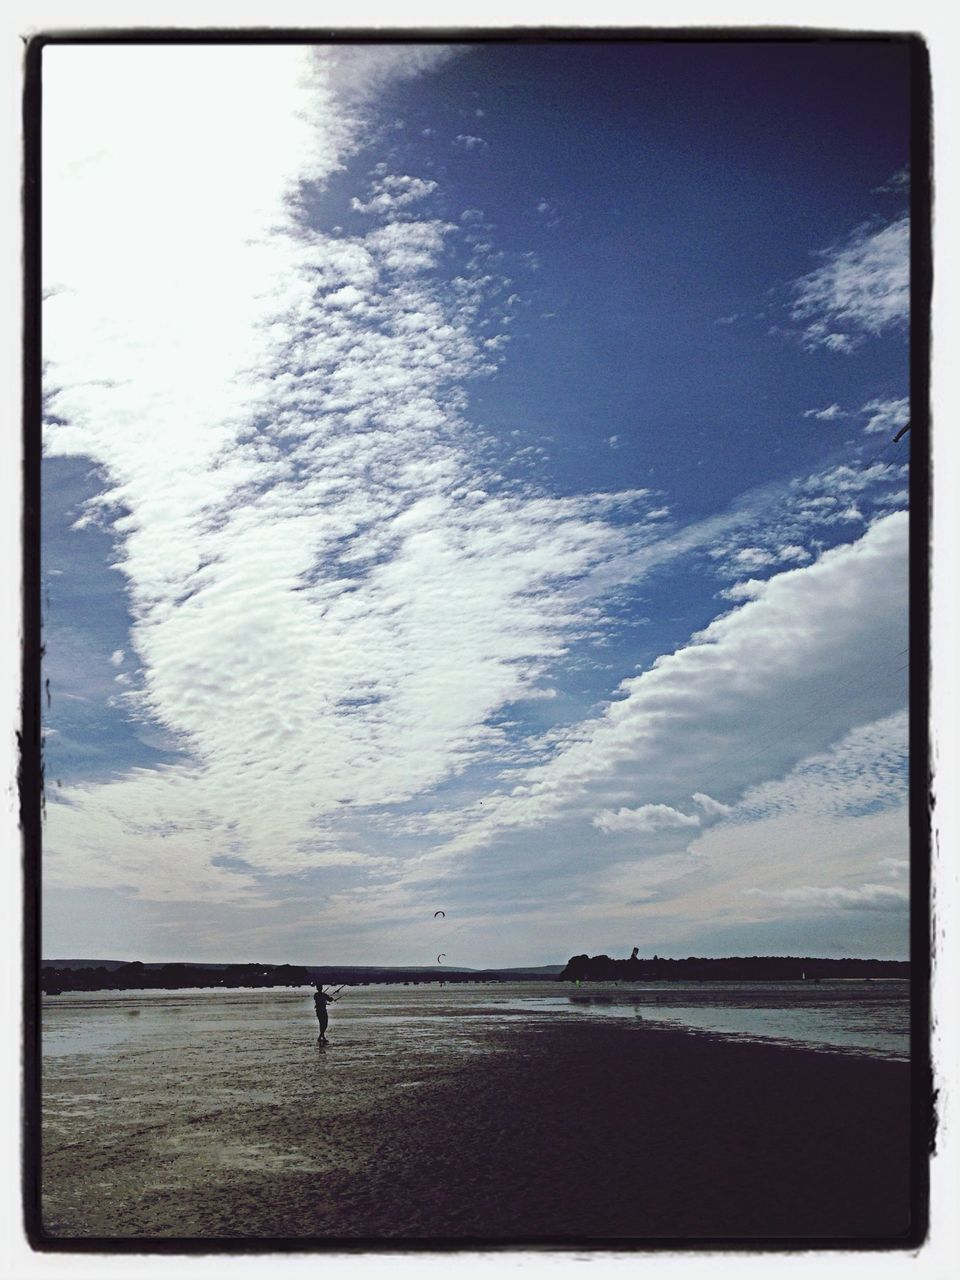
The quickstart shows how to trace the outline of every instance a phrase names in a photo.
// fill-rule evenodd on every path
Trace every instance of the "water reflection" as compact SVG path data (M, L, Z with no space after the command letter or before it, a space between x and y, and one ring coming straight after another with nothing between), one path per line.
M825 980L815 983L708 983L617 984L612 990L594 992L578 990L565 998L575 1011L585 1008L598 1015L635 1016L653 1023L684 1027L696 1031L768 1041L783 1041L807 1046L905 1059L909 1056L909 984L895 980L879 980L868 983L843 980Z

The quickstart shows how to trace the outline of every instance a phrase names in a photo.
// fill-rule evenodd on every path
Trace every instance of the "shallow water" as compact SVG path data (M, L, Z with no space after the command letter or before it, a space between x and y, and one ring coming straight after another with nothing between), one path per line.
M407 1051L434 1055L495 1052L497 1027L540 1026L559 1020L617 1018L757 1041L790 1043L820 1050L905 1059L909 1056L909 984L895 980L855 981L825 980L818 983L650 983L538 983L385 985L346 988L332 1011L329 1039L340 1055L365 1059L382 1049L402 1057ZM51 1060L70 1055L123 1055L224 1041L240 1052L317 1034L310 989L262 989L70 993L43 998L43 1056Z
M825 980L818 983L706 983L688 982L629 984L587 984L549 1002L559 1012L566 1006L598 1016L639 1018L645 1022L747 1040L796 1044L815 1050L851 1053L907 1060L910 1049L909 983L897 980L864 982Z

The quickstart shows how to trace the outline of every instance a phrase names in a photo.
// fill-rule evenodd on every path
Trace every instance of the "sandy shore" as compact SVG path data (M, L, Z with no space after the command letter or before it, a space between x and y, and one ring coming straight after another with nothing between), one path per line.
M68 1081L78 1118L84 1097L95 1099L96 1121L47 1128L43 1171L45 1228L51 1238L313 1238L326 1240L603 1241L614 1239L899 1239L909 1230L909 1068L906 1063L715 1039L672 1030L582 1023L503 1030L492 1053L410 1063L352 1095L334 1087L335 1039L327 1052L305 1043L278 1093L258 1085L255 1064L207 1079L199 1093L187 1062L165 1064L180 1076L157 1078L161 1064L131 1061L113 1078Z

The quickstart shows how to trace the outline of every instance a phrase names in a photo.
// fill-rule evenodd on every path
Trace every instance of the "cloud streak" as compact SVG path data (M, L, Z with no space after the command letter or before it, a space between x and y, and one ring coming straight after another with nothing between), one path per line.
M821 265L794 283L793 319L806 322L802 337L803 344L811 350L821 347L841 353L850 353L868 337L905 328L909 311L909 257L910 241L909 218L903 216L882 227L863 226L854 231L846 240L820 253Z

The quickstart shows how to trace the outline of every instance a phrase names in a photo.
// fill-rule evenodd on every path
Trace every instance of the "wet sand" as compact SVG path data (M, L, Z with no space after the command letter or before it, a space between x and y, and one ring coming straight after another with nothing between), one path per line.
M48 1238L404 1240L579 1242L676 1240L902 1240L909 1227L909 1066L903 1062L722 1039L648 1026L580 1023L502 1027L482 1050L466 1039L460 1052L392 1051L388 1036L376 1049L377 1069L361 1069L360 1048L336 1040L321 1050L305 1036L278 1057L259 1053L255 1037L227 1057L223 1044L160 1054L127 1048L105 1069L101 1057L79 1055L46 1072L44 1223Z

